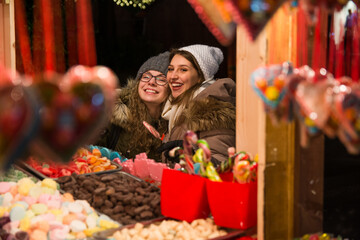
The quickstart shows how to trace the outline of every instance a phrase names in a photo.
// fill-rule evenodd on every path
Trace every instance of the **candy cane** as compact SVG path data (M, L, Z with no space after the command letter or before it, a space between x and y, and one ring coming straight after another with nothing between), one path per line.
M188 173L190 174L194 174L194 167L192 159L192 153L193 145L196 144L196 143L198 139L195 133L191 131L187 131L185 135L184 136L183 146L184 148L184 154L186 165L185 167Z

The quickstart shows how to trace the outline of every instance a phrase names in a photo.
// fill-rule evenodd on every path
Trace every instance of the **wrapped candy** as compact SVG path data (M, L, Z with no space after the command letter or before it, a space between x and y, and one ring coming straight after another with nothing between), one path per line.
M289 83L288 83L290 92L295 101L295 111L300 121L301 127L301 145L305 148L308 144L308 137L318 134L322 131L330 137L334 137L337 129L337 124L331 116L331 107L333 100L333 92L332 90L336 83L332 75L323 68L317 71L312 70L309 66L304 66L294 70L294 74L288 78Z
M349 153L356 154L360 153L360 86L357 84L339 84L334 90L336 93L334 108L334 115L338 120L340 122L340 126L337 133L339 138L343 143L347 149Z
M239 183L248 183L252 181L256 181L257 179L257 170L258 166L257 161L257 156L253 161L251 158L250 154L244 151L242 151L232 156L235 156L234 160L234 164L232 168L233 170L233 175L235 180Z
M272 65L256 69L251 75L251 85L255 92L261 99L264 103L264 108L266 112L269 116L273 123L273 124L277 124L281 121L288 122L292 120L291 102L287 94L286 77L293 72L293 68L290 62L286 62L280 65Z

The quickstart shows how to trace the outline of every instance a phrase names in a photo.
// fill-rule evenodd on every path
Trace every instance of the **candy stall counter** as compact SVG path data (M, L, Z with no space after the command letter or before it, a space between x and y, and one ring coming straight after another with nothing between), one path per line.
M137 237L141 239L182 239L193 240L209 239L214 240L237 239L240 237L245 236L254 232L254 228L247 231L218 227L220 226L215 225L213 219L209 218L205 219L197 219L189 223L185 221L180 221L167 218L163 218L134 224L113 229L109 229L104 231L98 232L93 235L93 240L107 240L132 239Z

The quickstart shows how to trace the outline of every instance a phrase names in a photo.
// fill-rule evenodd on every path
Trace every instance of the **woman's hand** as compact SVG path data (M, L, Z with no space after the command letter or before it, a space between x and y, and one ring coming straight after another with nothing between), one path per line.
M164 152L164 157L165 155L166 159L172 162L177 163L180 161L179 156L181 155L175 153L171 153L171 150L178 147L183 148L183 140L173 140L175 141L170 141L162 144L157 150L159 152Z

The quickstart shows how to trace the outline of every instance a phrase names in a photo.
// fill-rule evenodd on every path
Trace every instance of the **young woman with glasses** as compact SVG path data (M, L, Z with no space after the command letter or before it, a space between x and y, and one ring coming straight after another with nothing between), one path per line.
M144 120L153 126L161 133L167 132L167 121L161 118L161 114L164 104L170 93L169 86L166 77L167 70L169 62L169 51L156 56L149 58L140 68L135 79L129 79L126 87L118 90L118 96L112 116L110 120L110 125L105 131L96 145L103 146L116 151L126 158L134 158L138 153L146 152L148 157L157 161L161 161L161 154L155 150L161 145L161 140L154 137L143 125Z

